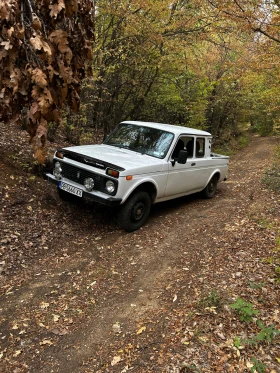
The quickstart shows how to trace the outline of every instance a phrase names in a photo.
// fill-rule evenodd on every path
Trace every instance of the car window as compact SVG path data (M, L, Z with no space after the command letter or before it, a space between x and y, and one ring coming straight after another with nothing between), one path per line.
M163 159L166 155L174 138L174 134L169 132L154 128L150 127L141 126L132 124L127 124L121 123L106 139L103 144L105 144L121 148L129 149L129 150L155 157Z
M199 158L203 158L205 155L205 138L196 138L196 148L195 153L196 151L196 157Z

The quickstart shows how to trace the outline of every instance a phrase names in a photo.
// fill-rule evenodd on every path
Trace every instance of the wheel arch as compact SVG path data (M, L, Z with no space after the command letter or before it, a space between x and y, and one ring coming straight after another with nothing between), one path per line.
M217 182L219 182L221 177L221 173L220 170L216 169L218 170L213 171L207 181L205 185L205 187L207 186L211 179L215 176L217 177Z
M157 193L157 188L155 184L153 182L149 181L145 181L135 186L135 188L131 190L129 194L126 196L125 200L126 200L132 195L139 191L144 191L148 193L151 199L151 201L153 204L156 199Z

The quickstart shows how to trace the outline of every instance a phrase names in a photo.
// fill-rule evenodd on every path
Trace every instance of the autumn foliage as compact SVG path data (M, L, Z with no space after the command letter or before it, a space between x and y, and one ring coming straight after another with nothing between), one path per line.
M45 161L44 146L46 138L46 126L48 122L60 122L62 108L67 105L74 111L78 111L81 80L89 69L92 56L93 30L92 0L0 0L0 28L1 32L0 39L0 120L7 122L12 121L22 122L23 113L26 113L27 126L35 151L35 156L41 162Z

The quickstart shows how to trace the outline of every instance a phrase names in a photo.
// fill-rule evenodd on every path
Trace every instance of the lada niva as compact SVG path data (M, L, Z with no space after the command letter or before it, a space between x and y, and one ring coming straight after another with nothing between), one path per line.
M125 121L120 123L106 139L100 144L70 147L59 149L55 152L53 160L53 173L46 173L46 179L55 184L59 195L62 199L77 198L91 199L99 203L110 206L119 206L118 213L118 220L120 227L129 232L137 230L146 222L152 204L199 192L206 198L211 198L215 195L218 182L226 180L228 168L229 157L217 154L211 152L212 137L210 133L201 130L166 124L135 121Z

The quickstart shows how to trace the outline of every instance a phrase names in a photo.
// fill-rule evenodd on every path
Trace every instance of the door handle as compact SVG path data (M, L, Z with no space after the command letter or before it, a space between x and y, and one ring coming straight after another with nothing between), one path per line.
M196 164L197 163L192 163L191 166L195 166Z

